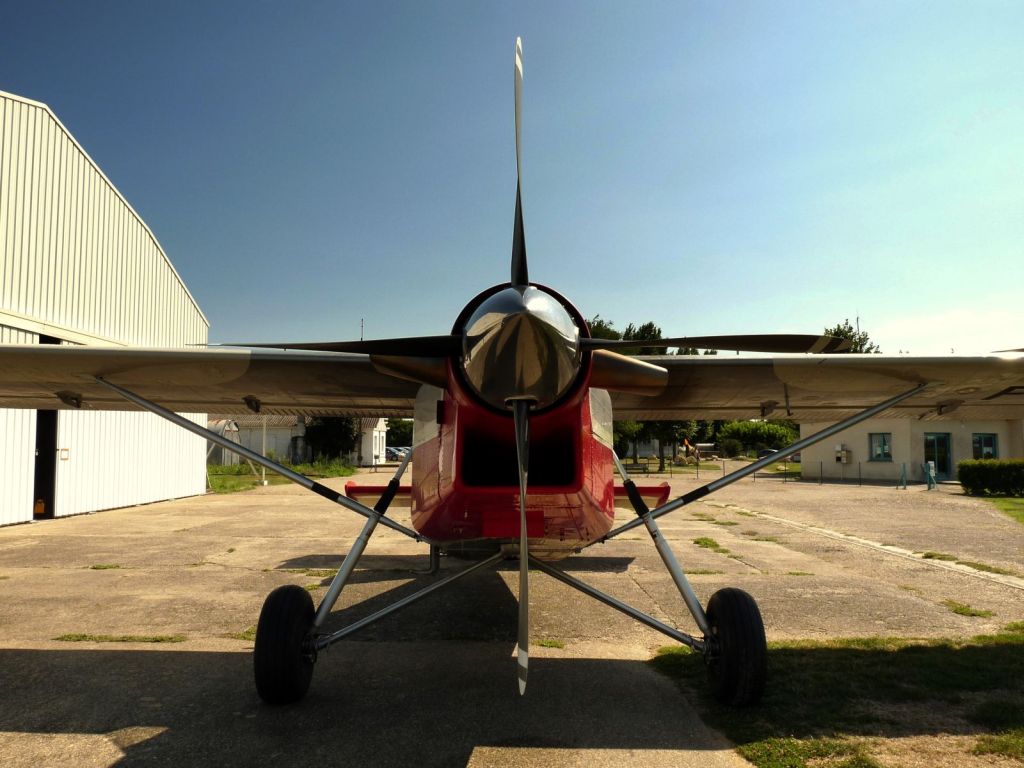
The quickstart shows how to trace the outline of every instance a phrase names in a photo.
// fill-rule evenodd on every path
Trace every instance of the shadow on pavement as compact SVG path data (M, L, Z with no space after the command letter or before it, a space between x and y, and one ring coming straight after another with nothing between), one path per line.
M125 753L118 765L307 765L315 763L368 766L465 766L476 747L679 749L722 748L695 720L676 686L640 661L533 658L528 695L518 696L510 645L503 643L341 643L320 658L309 695L298 705L274 708L261 704L253 690L250 653L153 650L0 650L0 677L7 682L0 693L0 728L16 748L18 735L86 734L105 735Z

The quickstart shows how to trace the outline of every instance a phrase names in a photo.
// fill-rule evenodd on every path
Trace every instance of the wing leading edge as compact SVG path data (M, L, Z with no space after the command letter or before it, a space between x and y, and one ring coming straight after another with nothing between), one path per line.
M922 393L881 414L880 418L1024 419L1024 357L921 357L870 355L817 356L798 355L766 357L703 356L648 356L641 359L667 368L670 382L660 396L648 397L618 393L611 394L616 419L692 419L787 418L804 422L837 421L924 382L929 385Z
M411 416L417 385L376 371L366 355L221 349L149 349L116 347L25 345L0 345L0 407L38 409L131 410L135 407L95 381L100 376L176 412L246 413L258 408L261 413L382 416Z

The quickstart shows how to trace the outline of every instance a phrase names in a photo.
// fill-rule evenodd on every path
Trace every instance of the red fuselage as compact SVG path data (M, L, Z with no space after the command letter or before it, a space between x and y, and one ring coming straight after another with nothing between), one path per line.
M448 387L444 390L429 388L428 397L417 403L417 432L413 449L411 501L413 527L433 540L448 542L484 539L513 540L519 536L520 524L516 451L512 418L482 405L468 393L455 373L450 371ZM530 416L527 524L531 555L555 560L609 532L615 513L612 448L596 437L589 388L585 386L555 408ZM422 426L422 421L433 415L437 431ZM436 396L430 409L429 392ZM605 426L610 438L610 423Z

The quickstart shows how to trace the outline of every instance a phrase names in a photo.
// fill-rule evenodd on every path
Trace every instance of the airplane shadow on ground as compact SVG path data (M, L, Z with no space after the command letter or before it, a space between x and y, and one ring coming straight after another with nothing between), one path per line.
M517 561L512 560L486 567L361 630L352 636L352 640L506 640L514 642L517 634L518 606L516 595L497 571L517 570ZM435 575L416 575L412 570L423 565L422 559L415 556L387 555L367 556L359 562L366 570L356 570L324 627L327 632L340 629L416 592L441 578L469 567L472 562L455 558L443 558L441 572ZM565 569L588 572L624 572L632 561L630 557L591 557L560 562L560 567L573 563L577 567ZM317 555L294 558L281 564L280 569L334 569L340 561L339 555ZM334 577L317 575L312 582L326 588ZM550 580L548 576L537 573L536 579ZM318 592L314 597L316 603L324 593Z
M258 700L251 682L251 656L247 653L168 650L0 650L0 741L9 755L23 737L81 734L105 737L124 752L118 765L308 765L315 762L376 767L397 765L464 766L478 749L633 749L641 762L644 750L706 750L723 746L716 737L694 724L684 694L671 679L642 662L600 659L532 658L529 691L524 698L517 695L509 642L392 641L340 644L320 658L308 698L295 705L269 708ZM844 649L799 649L776 657L768 697L760 707L731 712L725 729L741 742L779 735L806 737L835 733L875 736L990 733L984 724L942 715L942 706L976 707L978 688L1011 684L994 678L995 670L1017 673L1020 662L1005 666L1007 649L990 646L963 650L923 647L912 652ZM1015 691L1017 707L999 727L1021 727L1020 691ZM853 682L858 697L835 691L839 677ZM936 671L954 670L943 682L935 682ZM800 667L798 680L778 675ZM921 690L922 676L939 690ZM871 683L870 671L890 670ZM888 705L909 702L917 707L895 708ZM982 670L979 677L967 677L968 669ZM793 704L796 685L801 703ZM711 711L713 724L723 717Z
M104 734L125 752L118 765L273 765L465 766L475 749L493 747L544 748L709 749L723 746L702 729L694 727L678 688L640 661L532 659L530 690L525 698L518 696L509 644L503 643L341 643L318 662L310 694L296 706L270 707L260 703L253 689L249 653L115 650L0 650L0 674L8 683L0 694L0 731L10 734ZM16 738L3 751L19 748Z

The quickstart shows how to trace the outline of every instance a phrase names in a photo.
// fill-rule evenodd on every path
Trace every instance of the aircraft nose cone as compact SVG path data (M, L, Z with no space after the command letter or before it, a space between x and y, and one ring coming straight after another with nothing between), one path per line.
M509 400L532 399L538 409L551 405L567 392L579 371L581 356L578 328L561 302L539 288L527 286L506 288L489 297L474 311L465 325L463 337L463 369L470 387L485 401L495 407L506 408Z

